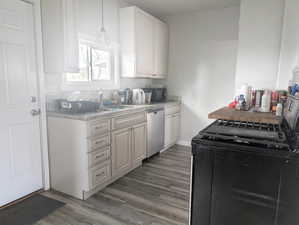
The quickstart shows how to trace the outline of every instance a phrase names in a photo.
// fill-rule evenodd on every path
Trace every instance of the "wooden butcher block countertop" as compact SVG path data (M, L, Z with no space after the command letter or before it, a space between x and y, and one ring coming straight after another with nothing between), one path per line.
M240 111L227 107L225 107L209 114L208 117L210 119L215 119L232 120L237 121L252 122L261 123L276 124L280 124L282 120L282 117L275 116L273 113L264 113L258 112L244 111Z

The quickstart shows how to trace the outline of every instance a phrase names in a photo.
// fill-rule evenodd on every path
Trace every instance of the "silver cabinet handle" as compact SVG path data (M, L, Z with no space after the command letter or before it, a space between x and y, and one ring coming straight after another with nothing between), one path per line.
M95 144L97 145L105 142L105 140L100 140L102 141L96 141Z
M103 172L101 173L96 175L97 178L102 176L105 175L105 172Z
M95 158L97 159L101 158L105 156L105 153L103 153L101 154L96 156Z
M32 117L33 116L37 116L41 114L41 110L39 109L35 110L37 109L32 109L31 112Z
M103 124L102 126L97 126L96 125L95 130L98 130L104 128Z

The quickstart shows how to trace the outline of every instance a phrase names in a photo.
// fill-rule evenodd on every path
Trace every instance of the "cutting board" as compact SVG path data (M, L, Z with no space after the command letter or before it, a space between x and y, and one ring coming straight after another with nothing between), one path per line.
M280 124L282 121L282 117L275 116L273 113L252 112L250 111L241 111L229 108L230 107L225 107L209 114L208 117L210 119L215 119L232 120L237 121L252 122L261 123L276 124Z

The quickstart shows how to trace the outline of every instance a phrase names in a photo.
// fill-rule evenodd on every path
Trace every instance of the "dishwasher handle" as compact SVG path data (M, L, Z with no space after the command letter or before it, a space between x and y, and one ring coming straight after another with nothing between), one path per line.
M155 113L156 114L161 111L165 111L164 108L157 108L155 109L151 109L147 110L147 113Z

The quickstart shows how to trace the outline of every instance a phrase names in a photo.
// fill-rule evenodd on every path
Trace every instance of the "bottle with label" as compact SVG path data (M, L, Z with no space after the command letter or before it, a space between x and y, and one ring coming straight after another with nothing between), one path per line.
M271 91L267 90L265 90L264 95L263 94L262 99L261 112L270 112L271 106Z
M243 95L246 103L246 107L249 108L252 106L252 87L247 84L243 84L241 88L240 87L240 91L239 96Z
M276 112L277 108L277 106L279 98L279 92L277 91L272 91L271 100L271 110L274 114Z
M283 104L282 103L278 103L277 105L276 112L276 116L282 116L283 112Z

